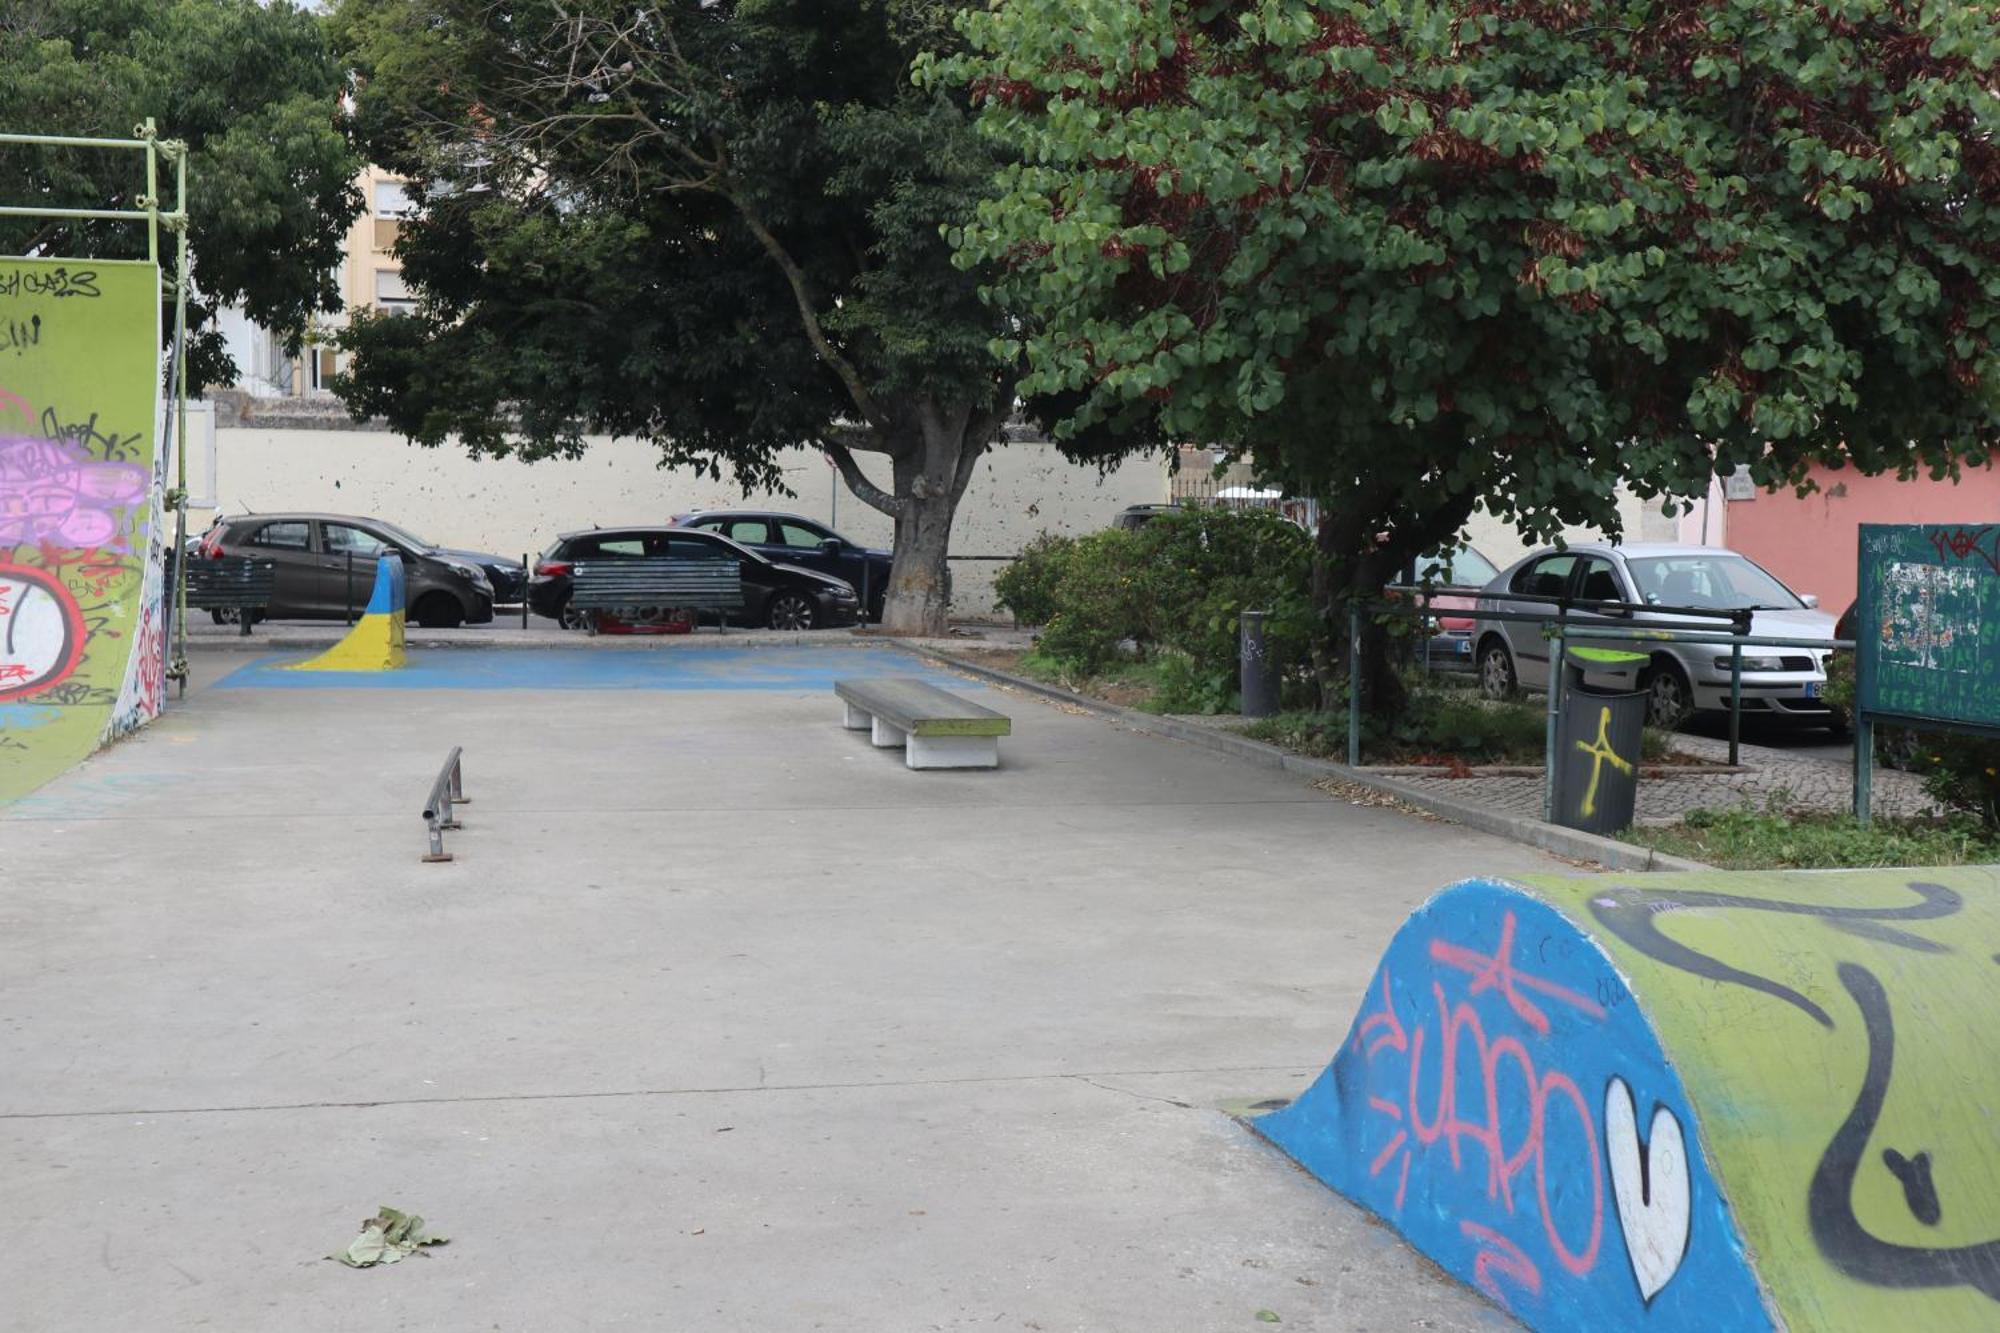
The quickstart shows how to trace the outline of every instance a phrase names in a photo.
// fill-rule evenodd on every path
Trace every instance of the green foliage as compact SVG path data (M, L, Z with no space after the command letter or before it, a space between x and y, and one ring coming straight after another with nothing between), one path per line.
M11 132L126 139L150 116L160 136L189 144L190 236L195 293L189 305L189 388L232 381L237 373L212 322L220 305L239 304L260 324L298 339L315 315L343 308L337 273L348 228L362 205L352 183L362 163L340 131L337 108L346 83L316 16L284 0L14 0L0 4L0 126ZM143 160L131 153L0 145L0 204L132 209L144 190ZM113 259L146 256L144 226L129 223L0 218L0 252ZM172 204L171 175L162 172L161 203Z
M1118 659L1128 641L1141 656L1162 647L1184 659L1171 668L1173 697L1189 706L1172 711L1213 711L1233 696L1238 668L1238 626L1242 610L1267 610L1266 649L1282 665L1298 660L1312 628L1309 601L1310 549L1307 537L1293 525L1266 513L1190 508L1157 518L1136 531L1109 530L1073 540L1038 538L1009 572L1015 580L1001 589L1019 616L1020 598L1043 620L1039 651L1089 674Z
M1407 708L1393 718L1364 716L1362 724L1362 762L1384 765L1416 764L1542 766L1546 754L1546 711L1538 704L1525 701L1491 702L1458 690L1421 688L1411 691ZM1287 712L1248 724L1243 734L1305 755L1346 761L1348 714L1338 710ZM1655 762L1670 753L1666 737L1649 728L1642 734L1642 758Z
M1760 811L1749 809L1691 811L1680 824L1663 827L1638 826L1624 835L1630 840L1727 869L1766 869L1957 865L2000 861L2000 839L1975 819L1960 817L1944 820L1876 820L1865 827L1848 815L1814 814L1776 808Z
M1113 529L1077 540L1055 583L1052 598L1054 609L1036 643L1042 653L1087 675L1099 673L1123 656L1122 644L1131 640L1142 654L1154 639L1152 589L1146 577L1140 534Z
M1023 390L1063 409L1062 439L1113 452L1165 436L1254 454L1260 473L1293 493L1329 498L1325 551L1337 582L1357 593L1458 529L1476 500L1537 537L1580 522L1616 531L1615 481L1645 496L1702 494L1716 467L1744 466L1761 485L1800 481L1815 461L1904 474L1988 460L2000 427L2000 163L1990 82L2000 51L2000 13L1948 0L1829 8L1802 0L1718 0L1699 11L1605 0L1559 5L1290 0L1226 6L1209 0L1012 0L962 17L969 53L922 64L923 76L977 98L984 130L1017 159L956 240L962 262L991 267L990 297L1020 319L995 354L1027 359Z
M1018 558L995 578L996 604L1011 613L1019 624L1033 626L1046 625L1056 611L1055 589L1077 545L1076 539L1043 532L1024 546Z

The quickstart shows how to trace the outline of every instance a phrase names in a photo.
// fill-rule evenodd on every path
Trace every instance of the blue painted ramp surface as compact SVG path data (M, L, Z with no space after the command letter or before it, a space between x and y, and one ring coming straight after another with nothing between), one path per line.
M830 690L835 680L860 677L912 677L962 692L979 686L892 648L678 647L667 648L432 649L410 651L406 667L387 673L323 671L308 673L284 669L305 654L258 659L218 681L217 688L249 689L504 690Z

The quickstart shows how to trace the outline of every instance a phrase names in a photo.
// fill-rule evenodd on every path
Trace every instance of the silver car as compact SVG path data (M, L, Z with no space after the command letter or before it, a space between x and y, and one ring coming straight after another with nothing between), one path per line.
M1800 646L1743 649L1742 695L1743 715L1784 718L1843 730L1846 718L1824 702L1825 666L1835 635L1835 617L1817 610L1817 598L1800 596L1746 557L1721 548L1664 544L1582 544L1533 552L1486 584L1478 610L1539 613L1545 605L1509 599L1509 594L1570 597L1579 600L1724 610L1752 608L1751 636L1802 639ZM1647 691L1649 723L1671 729L1696 711L1727 711L1730 691L1730 652L1727 646L1633 641L1590 640L1592 646L1647 652L1644 667L1585 671L1584 682L1599 688ZM1480 618L1473 633L1481 690L1490 697L1503 697L1521 688L1547 690L1550 648L1539 624ZM1730 626L1633 611L1632 622L1728 634Z

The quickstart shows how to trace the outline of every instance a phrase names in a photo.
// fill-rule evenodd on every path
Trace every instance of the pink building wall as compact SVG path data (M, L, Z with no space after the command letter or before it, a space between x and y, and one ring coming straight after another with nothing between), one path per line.
M1905 482L1890 475L1863 478L1850 470L1814 472L1820 490L1800 500L1790 489L1727 502L1725 533L1710 537L1755 560L1800 593L1817 594L1824 609L1838 615L1853 601L1856 591L1859 526L1863 523L1946 523L1973 526L2000 524L2000 472L1990 468L1966 471L1957 482L1937 482L1924 477Z

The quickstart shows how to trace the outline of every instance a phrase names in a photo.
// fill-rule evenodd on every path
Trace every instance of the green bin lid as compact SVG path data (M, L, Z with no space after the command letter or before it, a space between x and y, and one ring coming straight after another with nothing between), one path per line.
M1572 647L1567 650L1569 656L1583 661L1606 666L1626 666L1643 664L1649 660L1647 654L1618 649L1594 647Z

